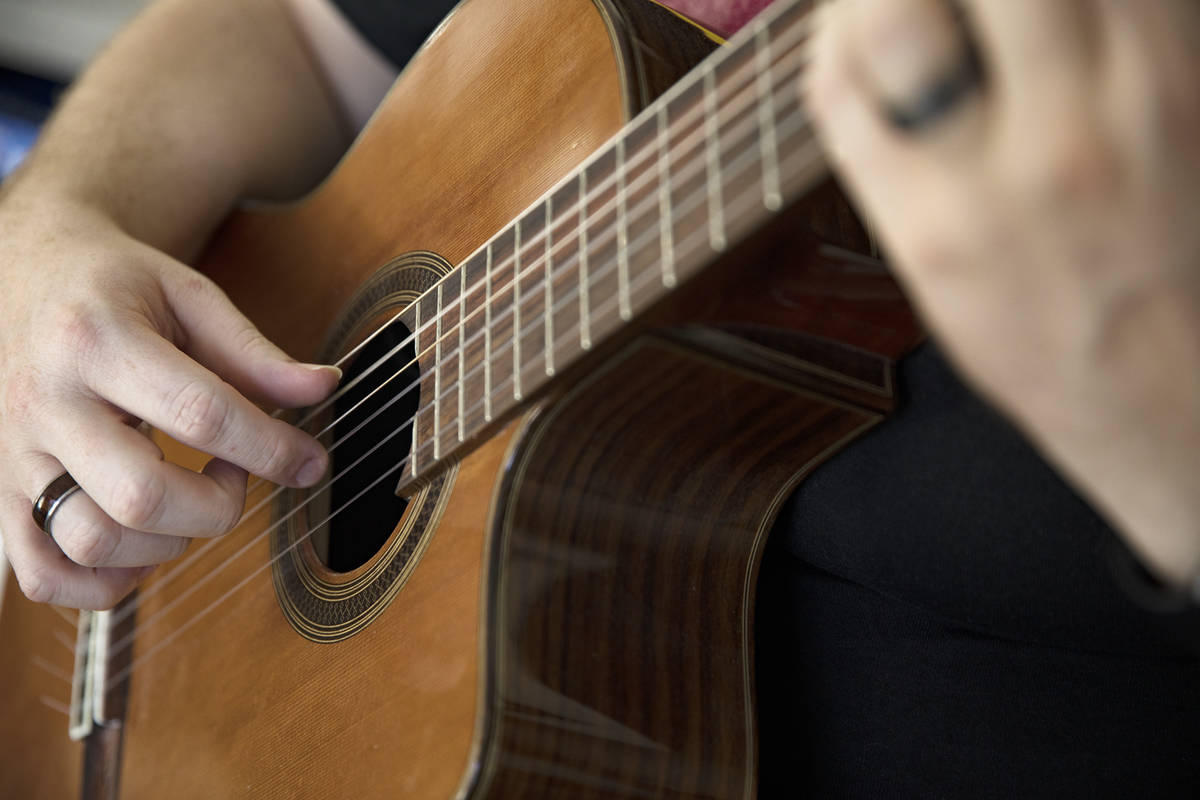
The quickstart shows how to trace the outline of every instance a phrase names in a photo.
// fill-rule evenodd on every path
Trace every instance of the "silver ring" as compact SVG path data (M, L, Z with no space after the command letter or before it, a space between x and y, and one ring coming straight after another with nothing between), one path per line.
M34 502L32 510L33 519L40 529L48 535L52 535L51 530L52 518L65 500L81 488L77 482L69 472L64 472L49 483Z

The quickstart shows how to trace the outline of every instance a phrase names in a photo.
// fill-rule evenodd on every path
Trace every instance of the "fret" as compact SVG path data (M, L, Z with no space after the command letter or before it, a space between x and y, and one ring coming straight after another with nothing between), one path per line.
M627 277L625 289L628 294L627 310L630 317L643 309L659 295L662 270L662 224L660 212L660 185L661 177L659 169L660 140L657 116L647 115L634 123L624 138L624 161L622 193L626 210L624 253Z
M512 284L513 288L512 319L512 344L513 352L512 361L513 399L518 402L522 399L521 382L521 318L520 279L522 270L521 251L521 220L518 219L514 227L513 270Z
M763 204L768 210L777 211L782 205L775 119L774 101L771 71L772 65L769 30L764 18L758 22L755 36L756 60L758 75L758 98L763 190Z
M493 243L489 242L486 248L485 296L484 351L484 417L486 422L490 422L493 418L491 401L492 391L492 376L491 372L492 358L492 344L491 340L492 324L492 302Z
M516 250L519 225L512 225L493 238L491 271L492 285L492 307L491 324L492 352L489 361L491 368L491 382L490 393L492 414L498 416L510 407L515 394L512 385L514 378L514 351L518 350L515 325L519 318L514 314L516 293L519 284L515 279L518 264Z
M465 263L458 269L459 285L459 323L457 327L458 339L458 356L457 405L458 409L457 420L457 436L459 444L464 442L466 437L466 424L464 411L465 405L465 395L466 375L465 371L466 355L466 343L467 313L466 309L467 291L467 271Z
M673 271L680 280L691 276L696 264L684 257L689 254L680 244L698 233L708 244L709 232L707 153L705 131L703 81L693 79L675 91L666 104L667 132L667 146L671 166L670 179L666 188L670 208L669 235L673 253Z
M545 356L547 316L545 278L546 232L546 204L542 202L530 209L520 220L521 241L520 245L522 270L521 287L514 300L521 322L516 334L520 355L515 361L515 373L519 380L520 396L514 395L514 400L519 401L528 396L545 382Z
M669 289L676 286L675 261L672 218L670 160L667 104L663 103L659 107L656 115L658 151L658 167L659 179L658 184L662 282L664 287Z
M717 91L713 66L710 60L703 77L704 85L704 106L707 170L709 222L709 237L712 250L723 251L726 245L721 176L717 112Z
M437 378L436 385L437 401L435 418L436 432L434 444L434 459L440 461L459 444L459 422L460 412L458 382L462 357L459 344L461 293L461 277L453 271L439 282L435 290L438 309L437 313L435 353Z
M420 297L412 305L415 319L412 334L415 346L418 365L417 393L418 399L417 411L412 424L408 471L412 478L416 478L418 473L420 434L423 406L421 402L424 398L421 389L423 382L420 365L422 354L421 341L422 317L420 303Z
M758 65L757 39L752 37L741 47L735 49L712 70L722 102L716 114L719 172L721 177L724 235L726 241L741 240L749 231L749 227L763 218L764 172L762 163L763 129L760 113L761 105Z
M484 412L490 413L488 386L490 367L486 344L490 335L487 317L491 305L487 303L490 246L479 251L459 267L462 283L466 290L459 298L462 310L460 318L460 340L463 344L459 356L460 373L463 377L458 388L460 415L464 419L462 435L467 438L488 422Z
M621 319L628 322L632 315L629 293L629 273L627 215L625 191L625 138L620 138L616 144L616 157L617 248L618 268L618 306Z
M772 66L772 91L770 96L774 114L776 153L779 165L780 194L785 197L790 196L810 183L812 170L819 167L818 147L804 108L795 86L803 70L802 48L796 46L786 53L775 53L775 60ZM792 29L777 34L774 40L788 39L795 35L794 28L805 25L804 19L784 18L773 21L772 29L779 28L786 19Z
M554 333L547 336L550 354L547 366L553 366L557 373L561 365L577 357L583 352L578 329L581 321L580 304L577 295L580 289L580 242L578 217L574 211L580 203L580 185L578 179L565 182L548 199L548 211L559 210L557 214L550 214L547 228L548 232L546 273L548 284L546 294L548 328ZM562 214L561 209L572 209L566 215Z
M580 189L579 196L579 242L578 249L579 271L579 314L580 344L583 350L588 350L591 346L589 302L589 249L587 233L587 212L588 204L587 173L585 169L580 171L579 180Z
M589 188L587 226L588 255L589 329L590 337L594 340L604 337L626 323L620 316L621 287L620 262L622 256L618 243L617 150L613 147L599 153L585 168Z
M441 396L442 349L443 297L443 287L440 282L436 288L436 322L434 326L435 335L433 372L434 376L434 395L433 404L434 410L433 441L433 458L435 462L441 460L440 436L442 428L441 423Z
M544 299L545 311L544 366L547 377L552 377L555 373L554 350L554 311L553 296L554 276L552 255L553 249L553 195L546 197L546 220L544 228L544 289L545 295Z

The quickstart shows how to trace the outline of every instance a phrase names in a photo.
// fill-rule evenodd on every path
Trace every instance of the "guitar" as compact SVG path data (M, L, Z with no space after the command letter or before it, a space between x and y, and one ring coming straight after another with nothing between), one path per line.
M199 263L268 336L293 354L345 364L346 376L334 400L294 416L333 452L327 480L304 492L252 483L242 524L225 538L197 542L111 612L72 614L26 603L11 580L1 613L0 797L754 797L753 586L765 538L782 499L818 464L883 418L893 406L891 364L921 337L914 316L824 169L796 93L809 2L781 0L722 48L663 8L635 0L467 0L409 65L356 145L321 187L293 206L235 212ZM198 467L203 457L157 435L169 458Z

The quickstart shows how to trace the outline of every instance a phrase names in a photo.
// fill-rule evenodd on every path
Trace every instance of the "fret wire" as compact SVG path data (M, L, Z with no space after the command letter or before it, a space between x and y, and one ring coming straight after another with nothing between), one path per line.
M723 250L726 245L724 227L722 194L717 116L716 90L714 68L710 62L705 62L709 65L703 77L704 89L705 125L707 143L709 229L709 237L712 248L717 251Z
M622 320L627 321L632 317L632 313L629 292L628 233L626 215L625 180L625 139L623 138L616 142L616 192L617 214L616 220L617 232L619 314Z
M419 361L420 343L420 334L415 332L414 336L418 353L417 379L418 393L418 400L417 411L411 424L412 434L412 440L410 446L411 457L409 467L413 478L417 478L417 458L419 438L418 434L421 408L420 401L420 385L422 378ZM413 303L414 311L414 329L419 332L422 328L421 321L421 310L420 297Z
M579 232L579 267L580 343L583 350L588 350L591 346L589 308L589 286L587 232L587 173L585 169L580 172L580 190L579 213L580 217Z
M555 368L553 348L553 267L552 252L553 230L553 195L548 193L546 201L545 244L544 260L545 264L545 308L544 312L545 324L545 369L547 376L555 375Z
M772 80L770 69L771 59L769 32L765 21L760 21L755 35L756 45L756 62L758 69L759 123L763 168L763 204L769 210L778 211L782 204L775 123L775 116Z
M491 422L493 416L491 400L492 390L492 359L491 350L492 310L491 306L492 292L493 247L494 239L487 244L486 251L485 282L485 324L484 389L484 397L485 401L484 416L486 422Z
M513 314L513 397L517 402L522 399L520 367L520 345L521 313L520 280L522 270L521 263L521 221L519 217L514 227L513 283L513 300L512 304Z
M670 195L671 187L669 141L667 114L667 105L662 105L657 112L658 139L659 209L659 228L661 249L662 283L665 288L673 288L676 284L673 230Z
M466 297L467 291L466 278L467 272L464 262L460 267L459 317L458 322L458 395L457 400L458 416L458 439L459 443L465 442L465 422L463 409L465 404L465 332L467 315L466 310Z
M433 457L435 462L440 461L441 457L440 449L441 412L442 330L443 284L439 283L437 287L437 299L436 310L437 322L435 328L437 338L435 342L434 389L434 416Z

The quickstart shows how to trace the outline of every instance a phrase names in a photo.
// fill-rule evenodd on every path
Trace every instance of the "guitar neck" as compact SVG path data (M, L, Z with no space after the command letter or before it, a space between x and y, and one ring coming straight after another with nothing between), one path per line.
M499 422L511 417L562 373L697 274L820 181L827 172L799 100L797 82L804 65L811 0L780 0L642 112L603 147L398 316L414 335L420 368L418 410L414 421L410 454L399 477L401 491L433 477L445 461L461 455Z

